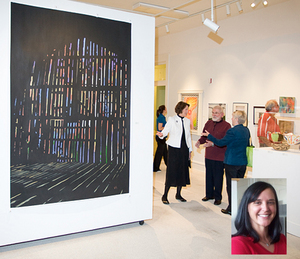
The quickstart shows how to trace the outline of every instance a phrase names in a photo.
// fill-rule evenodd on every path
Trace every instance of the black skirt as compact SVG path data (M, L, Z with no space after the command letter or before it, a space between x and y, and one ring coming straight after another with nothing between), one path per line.
M186 141L182 141L181 146L180 148L176 148L169 146L167 171L166 172L166 180L165 185L168 186L174 186L172 187L181 186L185 186L190 184L189 169L189 150L185 142Z

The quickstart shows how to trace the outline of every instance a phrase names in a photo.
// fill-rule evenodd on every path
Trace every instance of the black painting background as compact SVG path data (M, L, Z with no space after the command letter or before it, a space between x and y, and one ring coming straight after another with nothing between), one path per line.
M90 41L97 44L101 47L106 48L107 52L116 53L118 60L125 60L128 65L128 84L126 88L127 97L130 101L131 35L131 24L127 23L83 15L11 3L11 106L13 110L14 99L21 100L25 89L30 89L30 78L33 62L37 63L36 67L41 67L44 60L56 50L63 50L64 46L73 43L73 49L77 49L77 39L87 38L86 46ZM51 163L40 162L37 155L33 162L29 160L26 164L11 162L11 207L25 206L107 196L129 192L129 145L130 105L127 109L127 116L119 119L121 127L125 121L126 130L125 137L125 157L119 157L108 163L103 162L99 164L71 162L70 164L55 162L50 158ZM14 123L17 117L23 124L29 117L28 112L30 108L27 103L25 116L12 115L11 142L13 146ZM116 87L107 85L101 88L102 91L124 91L125 85ZM105 122L111 123L116 131L118 118L103 118L104 122L103 132L105 132ZM92 119L89 117L85 118L78 113L78 117L65 118L66 121L87 120ZM109 142L106 147L116 152L116 147ZM78 91L82 90L82 84L72 85ZM104 151L97 150L97 154ZM73 104L76 104L75 95Z
M62 49L64 45L70 42L77 42L78 38L86 38L113 52L117 53L119 57L126 57L129 61L129 68L130 70L131 36L131 25L132 24L84 15L52 10L29 6L12 3L11 38L11 72L13 76L11 78L11 83L14 89L19 86L28 85L30 79L28 75L30 74L33 60L42 60L46 54L52 53L54 49Z

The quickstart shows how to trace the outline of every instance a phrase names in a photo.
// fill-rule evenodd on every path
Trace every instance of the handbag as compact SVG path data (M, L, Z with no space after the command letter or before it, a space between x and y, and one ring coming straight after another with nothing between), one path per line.
M248 167L252 167L253 163L253 151L254 147L252 143L251 137L250 136L249 143L250 141L250 146L247 146L246 148L247 164Z
M248 167L252 167L253 163L253 152L254 146L250 145L252 146L247 146L246 150L247 160L248 163L247 164Z

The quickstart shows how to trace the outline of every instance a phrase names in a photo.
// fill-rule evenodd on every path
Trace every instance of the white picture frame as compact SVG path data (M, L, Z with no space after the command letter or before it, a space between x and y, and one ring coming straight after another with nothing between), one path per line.
M233 102L233 112L238 110L239 111L244 111L246 115L246 120L244 124L242 125L247 126L248 126L248 103L238 102Z
M208 103L208 120L212 120L212 111L215 106L219 106L221 107L223 112L223 116L222 118L225 122L226 120L226 103Z

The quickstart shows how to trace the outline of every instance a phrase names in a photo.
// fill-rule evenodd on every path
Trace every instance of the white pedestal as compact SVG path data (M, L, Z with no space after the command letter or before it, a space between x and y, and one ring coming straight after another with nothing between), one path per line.
M253 152L253 167L252 178L287 178L287 232L293 235L300 237L300 207L299 203L300 183L300 152L296 150L281 151L277 151L272 148L269 147L265 148L255 148Z

